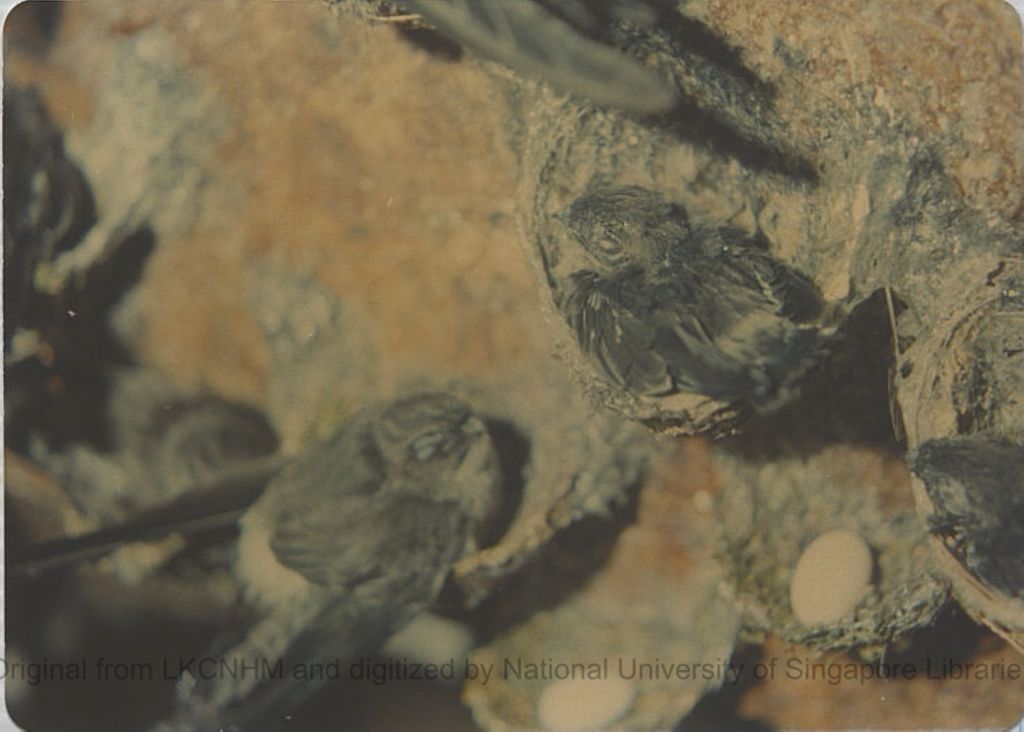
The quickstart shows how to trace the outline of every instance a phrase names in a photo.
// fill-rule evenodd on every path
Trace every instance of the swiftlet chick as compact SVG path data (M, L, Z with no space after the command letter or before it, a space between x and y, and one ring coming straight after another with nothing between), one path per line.
M337 436L308 452L283 470L241 519L236 572L241 582L243 604L256 620L240 627L239 638L225 638L208 654L241 663L281 662L282 677L271 680L225 676L199 680L192 689L184 678L178 713L163 729L200 729L210 724L242 727L277 720L320 687L316 681L297 681L292 673L297 664L341 662L374 649L434 602L454 562L475 547L474 536L498 505L500 472L493 444L484 425L464 402L445 394L418 394L368 408L355 416Z
M817 288L808 278L770 255L764 242L730 228L709 228L692 225L684 207L643 188L634 186L587 192L559 216L584 250L591 267L573 272L564 294L556 297L559 308L593 367L605 380L638 396L655 397L691 391L724 402L745 402L759 412L773 411L795 395L794 383L811 366L829 339L819 322L825 306Z

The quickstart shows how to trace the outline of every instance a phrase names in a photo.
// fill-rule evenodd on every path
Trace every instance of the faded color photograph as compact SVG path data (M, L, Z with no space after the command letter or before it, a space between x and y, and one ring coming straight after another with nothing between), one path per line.
M1011 729L1024 715L1024 87L1021 17L1002 0L297 0L26 1L8 13L3 34L4 644L0 667L7 712L23 730L489 730L676 730Z

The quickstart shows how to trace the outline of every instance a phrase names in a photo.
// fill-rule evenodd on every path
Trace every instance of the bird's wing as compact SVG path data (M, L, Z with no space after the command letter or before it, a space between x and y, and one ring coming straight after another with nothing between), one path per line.
M758 310L779 315L796 323L810 322L820 315L823 308L823 301L817 286L807 277L772 255L767 242L759 237L752 237L737 229L723 227L696 229L689 241L689 246L699 249L708 261L701 275L713 278L717 281L711 290L721 290L736 301L735 310Z
M679 390L695 392L718 398L742 394L738 365L716 346L712 330L703 319L704 313L695 304L694 293L673 279L647 283L643 271L631 270L606 277L590 272L577 273L573 278L575 286L563 308L583 350L592 358L612 381L633 391L652 396L662 395Z
M700 271L691 272L693 279L699 278L700 285L696 290L696 311L709 332L714 334L714 345L720 364L732 371L736 397L741 395L756 406L778 403L779 389L806 371L830 339L817 323L824 309L824 302L816 285L808 278L771 254L765 242L730 228L696 229L686 244L696 252L686 252L687 260L675 263L681 267L694 258L701 260Z
M369 496L346 496L340 505L289 505L279 515L272 530L271 548L279 562L307 578L311 582L338 592L358 590L365 595L384 580L388 585L395 576L403 577L402 586L385 588L394 593L416 595L426 591L420 585L435 581L423 577L419 567L449 566L464 548L468 531L468 520L454 503L433 501L422 496L400 492L382 493Z
M586 271L573 274L573 288L561 307L577 338L580 347L613 383L644 394L664 394L673 390L673 381L664 359L653 347L657 336L657 329L654 323L634 313L624 296L627 292L625 277L641 276L639 272L611 278L604 278L593 272Z
M525 73L543 78L560 91L581 94L596 103L643 113L659 113L670 109L676 100L676 91L666 80L634 59L615 49L588 38L567 22L540 4L526 0L408 0L402 5L421 14L441 31L483 55Z
M150 509L119 524L102 528L92 533L46 541L11 550L7 569L13 574L29 576L101 557L128 543L155 540L173 534L192 535L232 526L262 493L273 475L280 471L286 460L277 455L223 468L210 483L195 486L170 503Z
M819 290L809 278L764 252L748 250L745 254L750 273L755 277L765 293L773 301L778 314L796 323L808 322L818 317L823 310L823 302Z

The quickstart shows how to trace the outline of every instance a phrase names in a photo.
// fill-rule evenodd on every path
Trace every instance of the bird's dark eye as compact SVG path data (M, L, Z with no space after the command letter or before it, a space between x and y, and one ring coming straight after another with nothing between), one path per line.
M409 444L408 448L409 456L413 459L419 461L425 461L445 452L448 448L448 436L446 432L441 430L434 430L420 435L413 439Z

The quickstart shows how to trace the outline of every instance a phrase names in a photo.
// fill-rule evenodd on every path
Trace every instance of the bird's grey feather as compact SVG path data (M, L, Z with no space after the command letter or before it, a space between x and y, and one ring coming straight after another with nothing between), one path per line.
M545 4L522 0L406 0L405 7L422 15L443 32L486 57L509 66L526 74L543 78L560 91L582 95L597 104L612 106L643 113L658 113L670 109L676 101L676 90L667 80L623 53L588 37L579 31L593 30L599 21L586 4L565 0Z
M456 503L433 501L413 494L395 493L373 501L353 501L351 508L343 507L338 511L310 510L290 508L282 513L273 531L271 547L279 561L316 584L337 592L350 592L357 587L368 597L383 577L390 586L401 576L403 592L414 589L414 594L427 592L433 580L417 575L416 568L421 564L448 567L466 543L468 522ZM366 535L367 526L377 526L383 529ZM396 587L389 586L387 591L394 592ZM373 597L379 602L386 597Z

